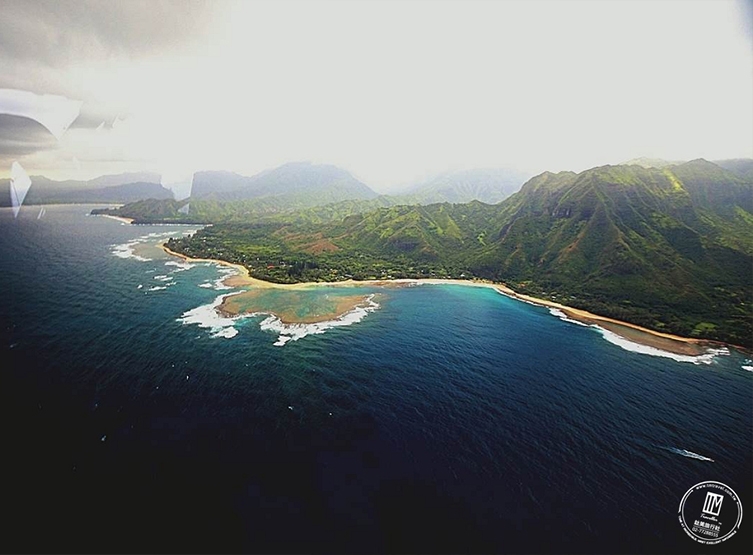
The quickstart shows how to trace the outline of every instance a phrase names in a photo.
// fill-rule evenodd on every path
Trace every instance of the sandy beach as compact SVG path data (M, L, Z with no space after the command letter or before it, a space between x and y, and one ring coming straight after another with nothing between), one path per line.
M633 342L676 354L694 356L705 354L707 346L719 346L719 343L706 340L684 337L651 330L638 325L595 314L555 302L518 293L503 284L482 280L438 279L415 279L369 280L357 281L352 279L335 282L311 282L291 284L276 284L252 277L245 266L215 259L194 258L172 251L163 244L162 249L169 254L190 262L211 262L236 269L238 274L230 276L223 281L230 287L299 290L304 290L320 287L383 287L387 288L452 284L466 286L490 288L509 297L541 306L559 310L569 318L585 324L599 326ZM227 306L223 303L218 310L229 315L237 314L237 308L234 303ZM343 312L353 308L340 305L338 309Z
M110 215L106 214L96 214L99 216L119 221L123 223L130 224L135 220L131 218Z

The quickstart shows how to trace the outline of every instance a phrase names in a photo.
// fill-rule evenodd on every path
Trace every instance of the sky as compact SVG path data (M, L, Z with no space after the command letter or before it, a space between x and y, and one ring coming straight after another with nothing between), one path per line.
M0 177L8 176L13 162L18 160L30 175L82 179L125 171L158 171L166 184L188 179L194 171L220 169L248 175L294 160L339 165L378 191L387 192L439 172L458 169L506 167L530 172L580 170L643 156L677 160L753 157L753 9L751 1L399 1L189 1L53 2L3 0L0 27L0 88L65 97L81 108L78 117L58 139L36 121L13 113L7 95L0 96Z

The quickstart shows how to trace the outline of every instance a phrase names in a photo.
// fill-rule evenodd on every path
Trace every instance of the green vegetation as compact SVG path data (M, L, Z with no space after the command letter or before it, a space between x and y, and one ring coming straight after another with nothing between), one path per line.
M357 239L344 236L332 240L314 227L302 225L269 224L220 224L202 229L192 237L168 240L167 245L170 249L190 256L219 259L244 264L254 277L278 283L380 279L419 278L470 278L471 274L466 267L429 256L419 256L415 253L403 252L399 246L387 247L359 248Z
M261 215L252 223L234 223L232 219L201 230L190 238L170 241L170 248L188 255L224 259L242 263L257 277L282 283L376 278L427 277L484 278L504 282L516 290L666 332L753 346L753 182L703 160L658 169L635 166L605 166L582 172L545 173L530 180L520 191L496 206L478 202L424 206L384 205L368 211L369 204L381 202L379 198L298 211Z

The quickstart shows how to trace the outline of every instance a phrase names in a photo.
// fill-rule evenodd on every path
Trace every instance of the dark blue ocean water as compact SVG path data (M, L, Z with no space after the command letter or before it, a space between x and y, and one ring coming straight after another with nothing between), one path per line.
M25 207L15 221L7 208L0 211L1 377L4 551L205 552L406 552L623 553L750 552L753 511L753 374L746 356L733 350L702 365L635 353L608 342L597 330L564 322L543 309L512 300L486 288L428 286L373 291L380 306L358 322L276 346L277 333L259 328L264 315L234 324L237 335L180 321L185 312L211 304L223 291L208 287L222 275L215 264L179 266L151 245L168 233L182 233L191 228L123 225L110 219L86 216L91 206L52 206L39 218L39 208ZM740 495L745 513L739 534L716 547L698 545L683 532L677 520L678 503L691 486L706 479L724 482ZM116 257L113 247L137 240L132 253L144 259Z

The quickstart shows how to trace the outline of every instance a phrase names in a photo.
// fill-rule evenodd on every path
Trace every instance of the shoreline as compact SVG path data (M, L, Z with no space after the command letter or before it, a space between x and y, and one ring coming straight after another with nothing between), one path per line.
M696 356L705 353L704 346L716 343L709 340L685 337L649 329L639 325L596 314L548 300L534 297L516 292L503 284L496 284L495 288L501 293L513 298L548 308L559 310L567 317L580 323L592 326L599 326L628 340L659 349L682 355Z
M425 279L407 278L388 280L365 280L359 281L350 279L336 282L308 282L292 284L277 284L252 277L245 266L218 259L194 258L172 251L162 243L160 247L168 254L189 262L209 262L236 269L240 274L225 277L224 284L231 287L242 287L273 288L293 290L302 290L320 287L406 287L422 285L457 285L488 288L508 297L542 307L559 310L568 318L589 326L598 326L629 341L675 354L689 356L698 356L706 353L708 348L714 346L728 346L727 344L710 340L685 337L653 330L634 324L571 307L552 301L515 292L506 285L485 280L470 280L429 278ZM222 311L222 306L217 308Z
M124 223L128 224L132 224L134 220L135 219L105 214L95 214L95 216L98 216L108 218Z

